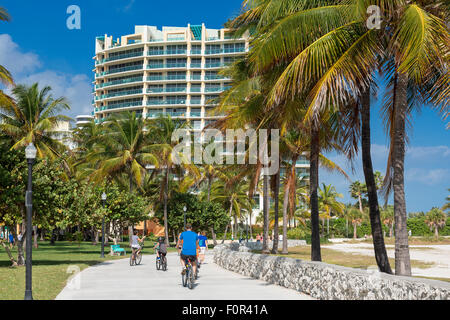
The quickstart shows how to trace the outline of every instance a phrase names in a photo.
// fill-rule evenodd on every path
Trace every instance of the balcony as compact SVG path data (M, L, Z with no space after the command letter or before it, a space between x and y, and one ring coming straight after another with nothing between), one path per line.
M117 92L111 93L105 94L107 95L102 95L102 99L107 98L115 97L120 96L131 95L138 94L142 94L142 89L137 89L135 90L129 90Z
M217 54L235 53L244 53L245 51L245 47L241 47L243 48L230 48L218 49L214 49L206 50L205 53L206 55Z
M206 63L205 66L205 68L218 68L223 67L226 65L223 63Z
M134 57L138 57L143 56L143 52L136 52L132 53L126 54L114 56L101 60L103 61L102 63L106 62L119 60Z
M201 49L192 49L190 52L191 55L201 55L202 51Z
M205 92L219 92L224 91L224 87L205 87Z
M220 75L205 75L205 80L230 80L230 78Z
M162 64L164 63L159 63L157 64L151 64L147 65L147 69L151 69L168 68L186 68L187 63L170 63Z
M154 81L171 80L186 80L186 75L170 75L166 76L149 76L147 77L147 81Z
M166 112L166 114L171 116L172 117L186 117L186 111L182 112Z
M161 93L165 90L162 88L148 88L147 91L147 93Z
M178 100L151 100L147 101L147 105L179 105L186 104L186 100L185 99L182 99Z
M127 103L122 103L114 104L106 106L106 108L105 110L115 109L122 108L137 106L142 106L142 102L129 102Z
M140 70L144 67L141 65L135 65L137 66L132 66L120 68L113 69L105 72L106 75L123 72L136 70Z
M158 50L148 51L147 54L148 56L163 55L179 55L186 54L187 50L185 49L182 49L178 50Z
M150 118L155 118L161 116L165 115L163 114L165 113L161 111L163 110L148 110L147 113L147 117Z
M192 80L202 80L202 79L201 75L191 75L190 78Z
M125 79L111 81L96 85L95 88L97 89L109 86L121 84L131 83L135 82L139 82L143 80L143 78L141 77L135 77L131 78Z
M183 36L178 37L168 38L167 41L184 41L187 39Z
M163 91L168 93L179 92L186 92L187 88L185 87L168 87Z
M191 87L190 90L190 92L194 93L198 93L202 92L201 89L201 87Z
M201 117L201 111L194 111L194 113L191 109L190 116L191 117Z
M190 63L190 68L201 68L202 66L202 64L200 63Z

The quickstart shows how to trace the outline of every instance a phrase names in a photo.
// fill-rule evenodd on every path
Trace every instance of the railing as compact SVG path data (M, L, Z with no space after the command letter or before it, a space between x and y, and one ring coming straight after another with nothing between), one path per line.
M106 75L111 74L122 72L135 70L139 70L143 68L143 66L141 65L135 65L137 66L132 66L120 68L110 70L105 73Z
M147 103L147 105L172 105L185 104L186 102L186 100L148 100Z
M216 92L223 91L224 89L224 87L205 87L205 92Z
M210 41L219 40L219 37L210 37L206 39L206 41Z
M190 117L201 117L201 112L192 112L191 110L190 115Z
M201 75L191 75L190 78L192 80L201 80L202 79Z
M152 111L148 112L150 111L147 112L147 117L154 118L155 118L161 115L164 115L164 112L160 111L156 112Z
M129 95L138 94L142 94L142 89L136 89L136 90L118 91L120 92L109 93L105 95L102 95L102 99L107 98L109 98L119 96Z
M108 105L105 110L115 109L120 108L130 107L137 106L141 106L142 104L142 102L129 102L127 103L123 103Z
M150 39L149 42L161 42L165 40L162 39Z
M113 61L123 59L132 57L136 57L143 56L143 52L136 52L132 53L126 54L114 56L107 58L106 58L101 61L106 62Z
M164 89L162 88L148 88L147 91L147 93L162 93Z
M186 117L186 112L166 112L166 114L170 115L172 117Z
M213 49L205 50L205 54L215 54L232 53L241 53L245 52L245 47L241 48L229 48L217 49Z
M164 92L169 92L167 93L174 92L186 92L187 87L177 87L173 88L169 87L165 89Z
M201 55L202 51L201 49L192 49L190 52L191 55Z
M136 82L139 82L143 80L143 78L141 77L133 77L135 78L130 78L118 80L111 81L96 85L95 87L98 89L99 88L101 88L114 85L121 84Z
M185 49L182 49L178 50L157 50L149 51L148 50L147 55L151 56L158 55L173 55L182 54L186 54L187 50Z
M206 63L205 66L205 68L215 68L222 67L226 64L222 63Z
M195 87L191 87L190 90L190 92L198 93L201 92L201 87L199 88Z
M184 41L187 39L184 37L176 37L172 38L168 38L167 41Z
M165 64L151 64L147 65L147 69L151 69L166 68L185 68L187 64L185 63L167 63Z
M229 80L230 78L220 75L205 75L205 80Z
M153 81L170 80L186 80L186 75L171 75L167 76L149 76L147 77L147 81Z

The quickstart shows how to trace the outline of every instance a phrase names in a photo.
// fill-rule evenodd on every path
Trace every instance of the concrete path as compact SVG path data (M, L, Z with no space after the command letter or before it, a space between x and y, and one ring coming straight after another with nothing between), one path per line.
M221 268L212 262L213 255L211 250L206 256L205 264L201 266L199 277L193 290L183 287L181 283L181 267L177 253L168 253L168 268L166 272L156 270L155 261L155 255L144 255L141 265L130 267L128 258L106 262L87 268L74 277L55 299L60 300L183 300L306 300L313 299L296 291L240 275Z

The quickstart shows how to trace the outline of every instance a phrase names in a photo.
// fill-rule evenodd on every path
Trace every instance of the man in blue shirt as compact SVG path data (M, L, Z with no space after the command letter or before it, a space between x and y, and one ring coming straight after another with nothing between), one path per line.
M180 260L183 267L182 274L184 275L186 271L185 268L186 260L189 259L191 260L193 267L194 274L196 274L197 268L197 257L198 239L198 235L192 231L192 225L188 223L186 226L186 231L180 234L177 247L181 247Z

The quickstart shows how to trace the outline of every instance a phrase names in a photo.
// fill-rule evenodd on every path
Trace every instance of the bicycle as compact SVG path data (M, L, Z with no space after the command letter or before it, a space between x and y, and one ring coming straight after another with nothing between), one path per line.
M140 265L142 260L142 251L144 247L144 246L143 242L141 248L137 250L137 252L131 254L130 259L130 266L136 265Z
M156 259L156 266L157 270L163 269L161 270L165 271L167 270L167 259L165 254L160 254L160 259ZM157 251L155 248L155 253L156 255Z
M184 287L188 286L190 288L188 289L193 289L194 285L195 279L197 279L197 271L194 276L192 263L190 259L191 258L186 258L185 261L185 269L187 271L183 274L182 275L182 283Z

